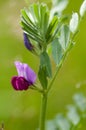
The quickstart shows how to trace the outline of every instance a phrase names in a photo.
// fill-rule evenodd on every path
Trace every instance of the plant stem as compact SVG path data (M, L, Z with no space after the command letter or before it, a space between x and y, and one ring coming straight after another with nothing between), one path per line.
M64 60L65 60L65 58L71 47L70 45L69 47L64 54L63 58L59 65L56 67L56 71L48 87L46 91L40 91L42 92L42 96L41 107L40 120L40 130L45 130L45 120L46 114L47 100L47 96L53 84L60 69L62 65Z
M58 66L60 67L57 67L56 71L48 87L47 92L48 93L52 86L54 81L55 81L57 75L62 65L62 63Z
M45 130L45 123L46 113L47 101L47 93L45 92L46 93L42 93L41 108L40 119L40 130Z

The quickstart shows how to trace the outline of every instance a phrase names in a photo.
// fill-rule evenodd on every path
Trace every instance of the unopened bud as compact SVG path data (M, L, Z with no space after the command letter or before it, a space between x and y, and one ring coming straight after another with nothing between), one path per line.
M72 16L72 17L69 24L70 31L73 33L75 33L77 29L78 25L79 18L77 13L73 13Z
M84 0L80 8L80 16L83 17L86 12L86 0Z
M33 46L30 42L26 33L23 33L24 37L24 43L27 49L31 51L33 50Z

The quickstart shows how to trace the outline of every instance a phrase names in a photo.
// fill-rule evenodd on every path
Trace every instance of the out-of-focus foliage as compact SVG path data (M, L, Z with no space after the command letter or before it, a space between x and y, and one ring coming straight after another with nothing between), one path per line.
M84 121L86 118L86 106L85 108L86 104L86 97L82 94L84 93L78 93L73 96L74 104L70 105L67 106L67 112L64 114L57 114L54 119L46 122L46 130L52 129L54 130L58 130L56 129L61 130L75 130L79 129L79 128L83 119Z

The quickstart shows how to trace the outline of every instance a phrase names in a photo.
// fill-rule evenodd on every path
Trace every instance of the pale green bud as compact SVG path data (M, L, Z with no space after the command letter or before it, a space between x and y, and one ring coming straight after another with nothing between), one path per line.
M77 13L73 13L72 16L71 21L70 19L69 27L71 32L74 33L76 32L78 26L79 18Z
M86 11L86 0L84 0L80 8L80 16L83 17Z

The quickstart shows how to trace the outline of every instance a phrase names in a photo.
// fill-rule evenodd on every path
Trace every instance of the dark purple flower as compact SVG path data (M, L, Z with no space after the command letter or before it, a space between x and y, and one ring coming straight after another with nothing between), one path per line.
M24 62L24 64L18 61L16 61L15 64L18 74L18 76L13 76L11 81L12 85L15 90L27 90L29 87L30 86L34 84L36 80L36 75L34 71L26 64Z
M27 49L31 51L33 50L33 46L30 42L26 33L23 33L24 39L24 43Z

